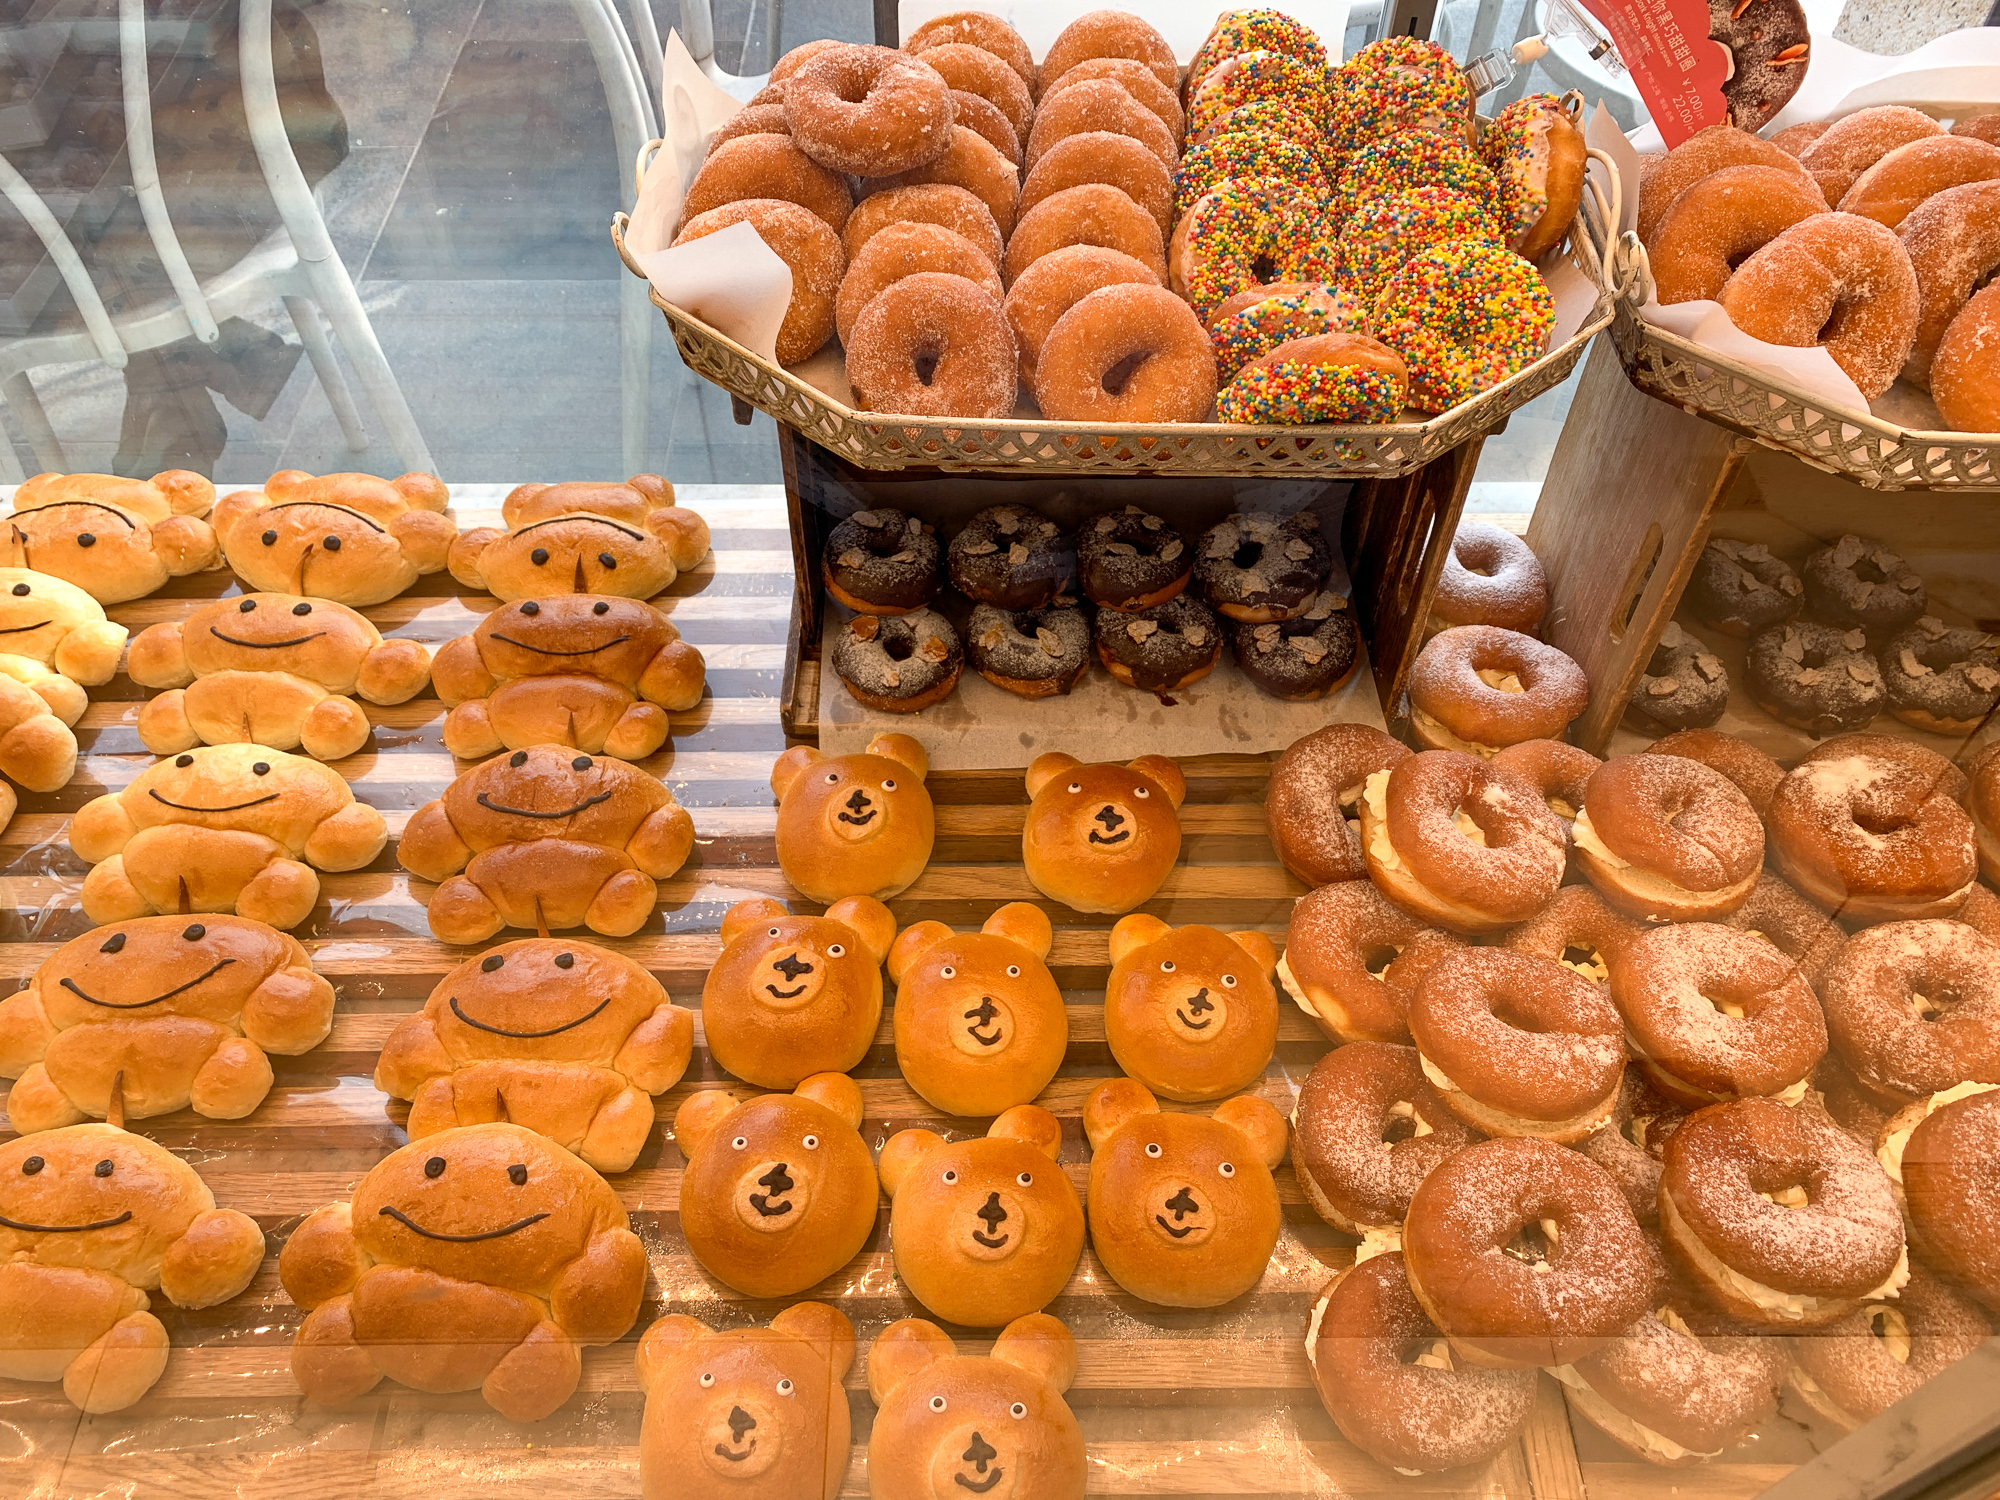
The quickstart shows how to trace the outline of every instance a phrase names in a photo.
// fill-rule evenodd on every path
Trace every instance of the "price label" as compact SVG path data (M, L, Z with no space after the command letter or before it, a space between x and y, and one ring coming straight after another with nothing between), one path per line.
M1584 7L1604 26L1670 149L1707 126L1730 123L1730 114L1721 89L1732 69L1728 50L1709 36L1710 18L1707 0L1580 0Z

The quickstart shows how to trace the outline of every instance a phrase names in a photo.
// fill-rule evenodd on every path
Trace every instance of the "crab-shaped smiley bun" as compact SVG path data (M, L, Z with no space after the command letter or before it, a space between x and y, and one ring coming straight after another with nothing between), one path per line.
M168 471L146 481L101 474L40 474L26 482L14 493L14 511L0 540L0 562L64 578L106 605L152 594L170 579L221 566L220 551L213 528L201 518L214 502L215 488L205 477L188 471Z
M110 1115L115 1091L129 1120L190 1108L207 1118L241 1119L264 1101L274 1080L268 1054L297 1055L319 1044L330 1031L335 996L329 981L314 972L300 942L262 923L231 914L142 917L92 931L62 945L38 967L25 989L0 1001L0 1075L17 1079L6 1100L11 1127L24 1135Z
M507 530L487 527L468 529L450 548L450 571L461 584L511 602L568 592L650 599L672 586L680 573L698 565L709 551L709 529L694 513L675 507L652 511L646 519L630 520L582 509L562 509L545 498L548 491L570 490L568 485L552 487L526 504L511 504ZM663 518L661 531L653 530L654 518ZM684 517L693 517L694 525L680 524Z
M693 820L658 779L614 757L578 753L568 746L540 745L495 757L459 775L442 796L413 814L398 845L398 860L411 873L438 884L428 903L431 932L445 943L478 944L509 926L551 931L585 927L604 935L627 936L643 926L657 902L657 881L678 873L693 848Z
M88 700L80 685L103 685L116 673L128 636L127 628L109 621L102 606L84 590L62 578L23 567L0 567L0 673L38 692L65 724L75 724Z
M1025 781L1030 800L1022 840L1024 866L1029 879L1043 894L1080 912L1115 914L1132 910L1154 896L1174 866L1180 851L1179 807L1185 796L1185 780L1177 764L1167 757L1146 754L1126 764L1084 764L1068 754L1053 752L1038 756L1027 768Z
M821 1302L799 1302L780 1311L767 1326L713 1330L688 1315L669 1315L656 1321L641 1338L635 1362L646 1405L640 1440L640 1483L643 1500L834 1500L850 1464L851 1418L843 1381L855 1358L854 1330L845 1315Z
M668 543L678 569L684 571L697 565L709 554L711 538L707 521L694 510L676 505L674 484L658 474L640 474L622 483L583 481L521 484L509 492L502 505L502 518L510 529L569 514L598 515L642 529Z
M566 1402L581 1378L581 1347L616 1342L635 1322L647 1273L646 1256L613 1189L583 1161L545 1137L515 1124L461 1126L411 1143L385 1157L356 1187L351 1201L317 1209L292 1233L279 1259L283 1289L307 1314L293 1341L291 1371L308 1399L334 1404L363 1395L384 1378L431 1394L478 1390L494 1409L515 1422L540 1421Z
M383 603L400 595L421 576L443 570L457 530L445 512L450 493L433 475L411 473L391 481L360 473L338 473L315 477L296 470L274 474L260 490L243 490L224 497L215 507L213 521L228 565L252 590L324 598L357 607Z
M163 1374L169 1357L169 1333L150 1309L149 1292L159 1291L178 1307L200 1309L229 1300L247 1287L264 1259L264 1235L246 1214L216 1207L212 1191L193 1168L157 1144L107 1122L69 1126L0 1144L0 1378L61 1383L71 1404L93 1414L118 1411L141 1399Z
M1115 924L1110 935L1111 971L1106 984L1104 1020L1107 1040L1120 1069L1159 1096L1186 1103L1221 1099L1248 1087L1261 1077L1273 1054L1279 1025L1275 980L1277 953L1270 939L1259 932L1222 932L1200 924L1177 928L1149 915L1133 914Z
M985 1136L949 1141L921 1128L901 1131L884 1143L878 1170L892 1201L891 1242L897 1275L928 1311L948 1322L973 1327L998 1327L1047 1306L1064 1288L1076 1267L1085 1239L1085 1216L1077 1193L1058 1163L1062 1137L1060 1121L1039 1106L1021 1105L1000 1114Z
M105 925L157 913L231 911L282 929L302 923L319 897L316 870L347 871L368 865L387 843L387 828L379 811L355 800L345 779L318 761L254 744L201 747L158 762L119 791L96 798L77 812L68 831L72 850L94 866L83 882L81 905L94 922Z
M640 964L606 949L568 939L536 938L509 942L455 967L434 989L422 1011L403 1020L384 1042L373 1077L378 1090L412 1102L406 1130L413 1141L462 1125L508 1121L545 1134L600 1172L625 1172L636 1160L656 1119L652 1098L679 1083L691 1056L694 1014L671 1003L658 982Z
M826 903L861 894L888 901L916 881L930 858L935 836L935 811L925 784L929 759L921 744L905 734L877 735L863 753L828 757L809 747L792 747L777 758L771 773L771 788L779 799L775 849L782 870L791 885L810 900Z

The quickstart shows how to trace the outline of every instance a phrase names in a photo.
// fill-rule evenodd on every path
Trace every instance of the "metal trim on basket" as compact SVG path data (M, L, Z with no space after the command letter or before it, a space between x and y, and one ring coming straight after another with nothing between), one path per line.
M1598 240L1578 227L1570 234L1570 258L1600 292L1578 333L1508 380L1427 421L1375 425L1095 424L1028 419L986 421L910 418L853 410L652 293L689 368L851 463L876 471L922 466L954 471L1091 472L1238 477L1390 478L1412 473L1471 438L1495 430L1518 408L1566 380L1588 342L1611 322L1613 300L1598 260ZM613 219L611 235L629 271L644 276L624 246L625 214ZM1605 208L1587 198L1577 224Z

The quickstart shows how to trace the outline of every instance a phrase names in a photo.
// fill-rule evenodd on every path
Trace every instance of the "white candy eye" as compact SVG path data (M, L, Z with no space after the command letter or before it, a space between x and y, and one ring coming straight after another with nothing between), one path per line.
M836 784L839 779L838 772L829 772L825 779L827 784Z
M829 957L838 958L845 956L845 950L844 945L838 944L831 944L828 949Z
M1149 797L1149 791L1143 787L1134 788L1134 794L1137 799L1145 799Z
M1009 965L1006 971L1008 977L1019 977L1021 971L1019 965Z
M809 1134L803 1137L802 1144L806 1150L814 1150L818 1149L820 1142L818 1136Z
M1071 793L1079 793L1082 789L1080 783L1073 782L1068 785L1067 790Z
M1235 1174L1235 1169L1232 1163L1224 1162L1219 1165L1218 1170L1221 1176L1225 1178L1232 1178Z
M947 1403L943 1396L933 1396L928 1403L929 1409L935 1413L941 1413L946 1409Z
M1026 1171L1017 1176L1017 1182L1019 1186L1026 1187L1031 1186L1033 1181L1032 1175Z
M885 792L892 792L897 789L897 783L892 779L881 782L881 789Z
M767 936L774 938L780 936L780 929L775 926L767 930Z
M1221 976L1221 984L1227 988L1235 988L1237 985L1237 978L1232 974L1225 974Z
M1009 1414L1016 1420L1024 1419L1027 1413L1027 1409L1024 1403L1016 1402L1009 1407Z
M1147 1144L1144 1149L1146 1155L1150 1158L1158 1159L1162 1154L1162 1147L1156 1142Z
M1161 962L1161 968L1162 972L1171 973L1176 971L1177 966L1175 962L1171 960L1166 960Z
M956 977L956 971L954 967L948 965L941 968L940 972L940 976L945 979L951 979Z
M713 1386L715 1381L715 1376L711 1373L703 1373L699 1378L699 1385L703 1388L709 1388Z
M746 1137L739 1136L733 1139L732 1144L733 1148L740 1151L746 1148L748 1143Z
M791 1396L794 1392L794 1382L788 1378L779 1380L776 1387L778 1394L785 1396Z
M943 1173L942 1180L947 1185L955 1185L959 1179L959 1174L954 1170L948 1170Z

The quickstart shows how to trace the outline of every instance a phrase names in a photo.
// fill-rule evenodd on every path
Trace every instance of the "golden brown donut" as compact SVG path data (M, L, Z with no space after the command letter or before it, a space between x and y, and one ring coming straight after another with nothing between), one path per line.
M1876 1146L1884 1127L1897 1110L1883 1108L1853 1074L1837 1052L1831 1050L1813 1074L1812 1089L1818 1094L1820 1106L1839 1126L1871 1149Z
M1863 1088L1884 1108L1898 1108L1967 1081L2000 1084L2000 946L1958 921L1930 920L1883 923L1860 931L1847 940L1821 980L1820 996L1832 1042Z
M1019 138L1003 113L986 99L959 89L952 89L952 97L955 113L955 128L972 130L994 147L999 154L1018 169L1021 163L1022 150Z
M1051 752L1038 756L1025 771L1025 783L1030 802L1022 833L1024 872L1043 894L1083 912L1124 913L1151 899L1174 866L1180 850L1179 807L1186 794L1186 782L1176 762L1164 756L1143 756L1126 764L1085 764L1065 753Z
M1732 126L1720 125L1706 128L1673 149L1643 172L1637 226L1641 240L1650 250L1663 221L1679 196L1700 180L1730 167L1752 165L1773 168L1804 184L1813 181L1804 167L1785 149ZM1817 204L1822 210L1828 205L1822 200Z
M1008 121L1016 153L1025 144L1035 108L1027 85L1008 63L986 48L960 41L924 47L918 54L921 61L937 71L952 90L968 92L987 101Z
M1018 32L994 14L978 11L958 11L935 17L916 27L904 41L904 50L918 54L937 46L953 43L967 44L984 49L1005 61L1030 89L1035 82L1036 71L1029 48Z
M1462 520L1447 554L1432 605L1431 623L1434 631L1458 625L1488 625L1532 634L1538 628L1549 603L1546 575L1537 558L1519 536L1489 522Z
M1530 739L1559 738L1588 702L1589 682L1580 668L1566 654L1527 635L1494 626L1453 626L1432 637L1420 650L1409 682L1412 733L1425 748L1491 755L1508 745Z
M940 182L877 191L857 204L841 237L849 261L857 257L868 240L889 225L904 223L931 223L949 229L977 245L997 272L1004 248L1000 230L988 205L964 188Z
M1279 1016L1273 980L1278 956L1269 938L1254 930L1224 933L1206 926L1173 927L1155 917L1135 914L1123 917L1110 931L1111 970L1106 982L1104 1012L1105 1038L1120 1069L1159 1096L1182 1102L1217 1100L1256 1084L1275 1051Z
M1989 1312L2000 1313L2000 1244L1991 1231L2000 1207L1991 1165L2000 1158L2000 1092L1970 1083L1926 1102L1924 1118L1911 1129L1906 1117L1889 1122L1880 1152L1902 1187L1912 1235L1923 1257L1958 1289L1980 1302ZM1899 1128L1911 1130L1898 1155L1895 1138Z
M1058 81L1044 90L1044 98L1081 82L1108 79L1118 84L1139 103L1154 113L1178 143L1185 135L1186 117L1180 101L1174 90L1164 85L1146 65L1133 59L1121 57L1097 57L1086 59L1067 69Z
M1019 208L1023 216L1044 200L1067 189L1090 184L1104 184L1123 191L1153 217L1163 238L1172 230L1173 178L1159 157L1128 135L1104 131L1087 131L1061 139L1043 153L1023 184Z
M2000 178L2000 145L1970 137L1940 135L1910 142L1891 151L1858 176L1838 204L1840 211L1870 218L1895 230L1919 204L1938 193L1963 184Z
M1803 1098L1811 1073L1827 1049L1826 1025L1816 997L1796 965L1767 940L1714 923L1681 922L1650 929L1628 943L1610 979L1610 996L1623 1016L1631 1049L1654 1083L1668 1098L1689 1108L1746 1097L1776 1096L1787 1104Z
M1677 198L1662 220L1649 249L1657 300L1664 304L1718 298L1736 265L1801 220L1826 211L1822 197L1811 181L1769 166L1727 167L1700 179Z
M1764 1098L1749 1098L1703 1108L1683 1123L1665 1143L1660 1204L1662 1238L1670 1255L1709 1299L1740 1320L1764 1326L1813 1328L1837 1320L1865 1299L1892 1297L1909 1275L1902 1220L1889 1179L1868 1150L1822 1115Z
M683 224L725 204L750 199L780 199L800 205L823 220L836 234L843 229L854 205L846 178L810 159L789 137L763 134L737 137L722 144L709 155L690 186L683 210Z
M1556 739L1528 739L1508 746L1492 757L1495 765L1519 775L1533 785L1568 832L1583 804L1584 792L1590 777L1604 762L1581 748Z
M1169 170L1179 165L1179 153L1172 134L1154 113L1137 101L1114 80L1097 79L1075 83L1044 99L1038 107L1025 150L1025 163L1031 172L1043 155L1063 139L1083 133L1106 132L1130 136L1154 153Z
M1814 215L1785 230L1743 261L1722 288L1721 303L1740 331L1768 343L1796 347L1822 346L1867 398L1879 396L1894 382L1909 353L1917 325L1918 285L1902 240L1874 221L1844 212Z
M1009 286L1039 257L1070 245L1088 244L1119 251L1143 262L1163 284L1166 274L1163 242L1157 221L1121 189L1098 182L1063 189L1046 197L1022 213L1007 246L1003 268Z
M705 155L711 154L723 144L738 137L759 134L772 134L789 137L789 127L782 103L770 103L744 107L718 128L709 138Z
M934 808L925 784L929 756L918 741L903 734L883 734L874 738L863 754L827 758L811 747L795 746L778 757L771 771L771 787L779 799L775 853L788 882L810 900L831 903L849 896L867 895L883 901L898 895L918 878L931 856L935 825Z
M1609 905L1593 886L1580 884L1563 886L1543 910L1507 933L1503 945L1514 951L1558 961L1594 983L1604 983L1623 960L1626 948L1647 928Z
M1894 105L1867 108L1821 126L1810 142L1797 152L1800 161L1820 184L1830 205L1837 205L1859 175L1901 145L1944 133L1936 120L1918 110Z
M835 331L836 296L848 266L840 238L821 218L795 203L776 198L750 198L728 203L687 219L673 243L688 243L738 223L748 222L791 272L793 291L776 337L775 352L779 364L794 364L809 358L827 343Z
M922 270L902 277L871 298L856 317L846 344L846 368L858 408L919 416L1006 417L1016 406L1018 359L998 290L958 274Z
M1617 1099L1626 1057L1619 1014L1601 989L1557 961L1503 948L1467 948L1447 956L1428 971L1411 1001L1407 1019L1423 1072L1451 1112L1489 1136L1520 1136L1571 1144L1598 1130L1607 1120Z
M1213 409L1216 386L1216 362L1212 344L1188 303L1164 287L1125 284L1102 287L1080 298L1058 320L1045 339L1037 363L1035 397L1044 414L1054 420L1156 423L1205 422Z
M1439 960L1465 946L1454 934L1430 927L1383 898L1366 878L1325 885L1301 898L1294 906L1278 976L1289 996L1335 1041L1408 1042L1407 1010L1419 982Z
M1654 1278L1642 1232L1613 1180L1586 1157L1546 1141L1511 1137L1477 1143L1451 1156L1426 1177L1413 1196L1403 1230L1403 1252L1412 1290L1430 1318L1449 1337L1454 1354L1479 1367L1496 1368L1568 1365L1609 1343L1646 1309Z
M1652 920L1708 920L1725 916L1747 900L1764 862L1764 832L1755 811L1731 781L1705 765L1676 756L1630 755L1608 760L1591 775L1573 830L1576 854L1584 873L1612 905L1635 917Z
M1077 244L1048 251L1025 268L1008 289L1003 309L1015 334L1021 380L1032 388L1041 348L1054 324L1083 296L1103 287L1122 284L1161 285L1159 275L1146 264L1122 252L1093 245Z
M1429 921L1467 936L1497 931L1531 918L1545 906L1561 883L1566 862L1563 826L1524 780L1472 756L1450 751L1425 751L1369 777L1361 804L1363 848L1372 880L1391 901Z
M1145 65L1166 89L1177 89L1181 73L1171 47L1154 27L1141 17L1128 11L1101 9L1085 13L1068 24L1047 49L1039 69L1038 97L1045 96L1070 68L1092 57L1128 57Z
M1967 789L1963 795L1963 804L1974 822L1979 868L1989 881L2000 882L2000 743L1988 746L1965 763ZM1997 904L1992 892L1979 891L1989 906ZM1969 912L1961 915L1960 920L1974 922Z
M1930 370L1932 394L1948 427L1961 431L1989 431L2000 429L2000 361L1995 360L1996 330L2000 330L2000 299L1990 286L1971 297L1952 320L1940 342Z
M954 135L954 111L947 81L923 59L897 49L851 44L819 51L786 80L785 109L793 143L812 160L836 172L865 177L881 177L925 167L943 155Z
M1967 136L2000 143L2000 111L1986 110L1979 113L1968 115L1954 121L1950 130L1952 135Z
M1736 735L1712 729L1684 729L1658 739L1642 753L1672 755L1697 761L1727 777L1745 795L1760 818L1767 815L1778 785L1785 773L1772 758Z
M820 38L803 43L784 54L772 68L768 78L769 84L783 83L814 57L831 48L845 44L834 38Z
M1920 1266L1913 1266L1911 1279L1895 1300L1859 1308L1808 1337L1794 1340L1790 1385L1814 1411L1843 1430L1851 1432L1923 1387L1930 1379L1983 1345L1991 1333L1985 1315L1941 1278Z
M864 198L893 189L936 184L956 186L972 193L987 207L1003 237L1013 229L1021 180L1017 166L975 131L954 131L945 153L929 165L890 177L863 179L860 190Z
M952 230L930 223L904 223L887 226L871 235L842 278L834 306L835 328L844 345L850 343L857 320L872 298L903 278L923 272L937 272L962 277L982 287L996 300L1004 295L1000 278L977 245Z
M1779 131L1769 138L1770 144L1777 146L1796 157L1802 154L1805 149L1831 126L1832 121L1815 121L1796 124Z
M1390 768L1408 756L1409 750L1380 730L1361 724L1330 724L1289 745L1272 766L1265 797L1266 831L1281 864L1306 884L1316 886L1361 879L1367 872L1359 835L1359 804L1368 774Z

